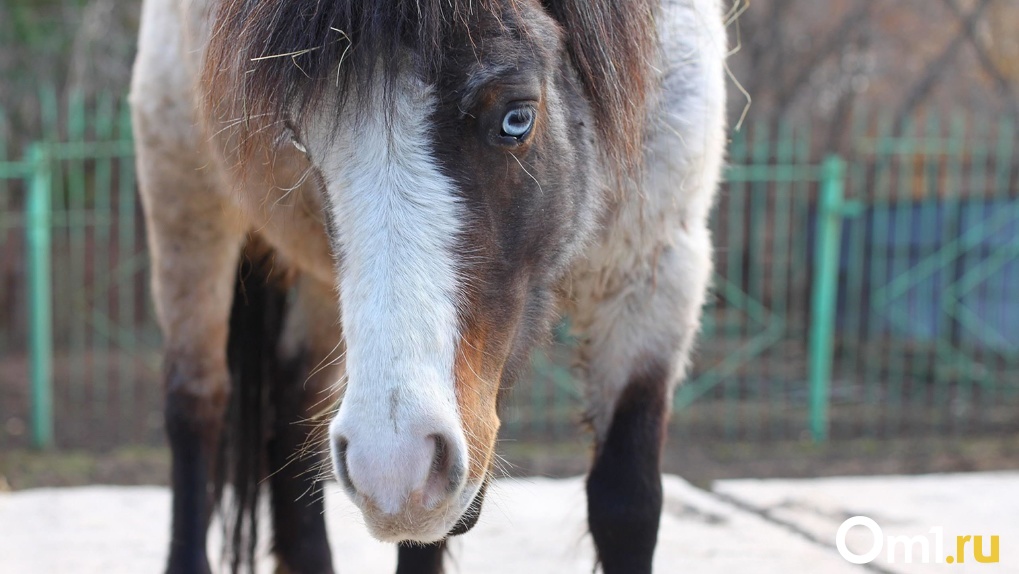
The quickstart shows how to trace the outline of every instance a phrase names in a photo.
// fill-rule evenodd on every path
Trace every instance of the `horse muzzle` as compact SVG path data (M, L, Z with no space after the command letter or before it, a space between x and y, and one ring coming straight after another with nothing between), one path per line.
M363 415L368 409L360 409L345 402L330 427L330 443L334 471L344 489L361 511L371 534L380 540L390 542L406 541L433 542L443 539L465 519L472 524L476 518L469 511L475 498L482 489L483 482L468 479L468 450L465 438L456 421L439 416L404 419L373 420Z

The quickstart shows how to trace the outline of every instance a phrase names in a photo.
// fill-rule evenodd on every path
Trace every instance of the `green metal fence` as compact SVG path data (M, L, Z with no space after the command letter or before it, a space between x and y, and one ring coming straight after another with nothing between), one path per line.
M754 125L733 136L726 180L711 222L717 247L714 286L690 378L676 393L673 432L703 440L791 440L1019 432L1019 199L1016 131L1010 121L932 115L904 125L865 115L853 129L854 150L844 157L826 156L812 141L810 127ZM0 448L25 444L94 447L162 441L158 338L147 293L147 260L136 192L126 103L113 98L97 101L43 102L48 114L44 136L21 152L0 141ZM568 334L556 348L534 355L535 375L516 389L504 415L506 434L524 437L557 437L571 435L582 410L580 388L566 367Z
M840 312L845 318L839 333L834 376L839 394L832 399L849 415L833 422L832 431L840 434L893 435L912 432L970 433L1019 427L1019 164L1015 161L1017 134L1013 118L982 118L971 122L962 117L931 116L906 124L896 138L893 122L879 119L868 137L859 138L857 153L861 159L847 178L850 196L862 203L847 220L843 241Z
M978 434L1019 431L1019 165L1016 161L1017 134L1013 120L931 115L897 126L887 117L863 115L853 130L853 150L844 157L817 161L807 126L770 132L767 125L752 126L732 142L728 179L712 227L719 247L715 297L707 312L706 328L691 381L678 394L677 430L701 437L750 440ZM722 365L724 381L712 375Z
M86 447L161 440L159 339L147 295L147 256L137 199L128 108L122 99L109 98L91 102L73 98L58 114L55 100L48 104L44 140L31 144L19 160L0 163L0 208L0 247L4 254L0 298L3 321L0 349L0 446L23 443L30 438L33 444Z

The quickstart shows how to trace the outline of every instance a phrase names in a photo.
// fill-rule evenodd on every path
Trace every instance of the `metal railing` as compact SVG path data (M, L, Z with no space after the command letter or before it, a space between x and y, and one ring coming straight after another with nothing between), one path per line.
M725 184L713 216L717 273L692 371L675 396L674 432L706 439L780 440L1019 431L1019 240L1016 134L1010 123L963 119L910 125L902 136L878 119L856 129L857 148L851 156L818 158L806 127L786 127L774 134L757 125L733 137ZM0 314L0 444L95 446L160 440L159 337L148 302L147 259L135 191L133 156L126 103L111 99L91 106L73 99L47 140L31 144L18 161L4 156L5 142L0 141ZM535 356L535 375L512 393L503 425L511 435L556 436L567 434L581 411L579 386L565 366L565 344Z

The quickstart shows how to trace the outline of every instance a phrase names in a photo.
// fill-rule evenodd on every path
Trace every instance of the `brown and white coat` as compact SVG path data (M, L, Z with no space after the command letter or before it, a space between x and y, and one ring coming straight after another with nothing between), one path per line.
M528 355L560 314L569 314L580 341L577 361L584 375L597 451L588 484L590 528L604 572L650 572L661 505L659 459L672 392L688 365L712 269L708 216L723 161L726 39L719 0L146 0L132 95L140 181L153 259L153 295L166 342L167 428L174 459L174 520L170 572L208 571L205 541L219 450L229 439L229 417L246 385L236 357L267 352L282 368L255 368L288 390L253 405L273 412L265 463L256 452L250 465L272 475L277 557L284 572L332 571L319 500L291 505L288 493L317 492L310 462L291 464L292 452L316 437L315 425L293 426L319 416L342 397L327 434L335 474L361 509L371 533L383 540L431 545L401 545L400 572L439 572L445 536L469 529L480 510L499 425L497 398L526 368ZM276 321L241 322L244 307L277 301ZM265 326L270 345L259 350L241 342ZM282 296L258 299L266 285Z

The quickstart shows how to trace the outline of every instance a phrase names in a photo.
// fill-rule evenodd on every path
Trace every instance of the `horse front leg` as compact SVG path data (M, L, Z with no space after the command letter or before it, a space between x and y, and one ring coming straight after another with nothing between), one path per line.
M604 574L647 574L651 572L663 502L661 479L662 452L674 386L685 370L692 342L697 330L711 266L706 229L695 232L685 230L637 267L626 270L617 284L622 288L616 292L594 291L582 292L579 327L581 336L580 359L587 369L590 421L596 436L595 458L587 482L589 526Z
M230 309L243 233L226 200L218 193L208 170L197 169L196 164L174 161L175 155L165 152L157 135L161 125L153 125L138 113L135 118L141 198L145 212L151 259L153 299L164 342L165 425L172 458L172 528L167 570L171 573L209 573L206 551L206 533L211 513L213 468L230 390L226 351Z
M236 252L234 246L224 247L217 257L209 257L209 251L194 254L188 262L164 253L156 256L156 299L165 339L165 422L172 460L171 486L173 495L171 543L167 571L171 573L203 573L209 571L206 552L206 536L213 499L212 476L230 390L225 354L227 328L234 276L236 272ZM167 259L178 259L175 264Z
M322 483L330 473L327 443L327 423L334 411L342 376L345 351L342 343L336 299L331 286L322 284L308 276L302 276L294 289L296 296L287 313L284 335L280 345L281 372L276 374L271 398L274 409L272 438L267 445L274 532L274 547L278 574L330 574L334 571L326 527Z
M302 358L284 368L283 388L275 388L273 394L274 407L273 436L267 446L271 488L274 550L277 558L277 574L333 574L331 553L326 530L321 446L327 434L324 424L311 420L319 415L312 408L328 408L330 403L319 398L315 406L301 400L305 397L311 398L315 393L303 393L303 385L318 362Z
M616 403L612 420L603 436L597 439L595 459L587 480L588 512L589 527L605 574L623 573L638 574L651 572L663 500L661 480L661 457L668 413L668 370L650 358L647 364L637 368Z
M228 380L218 367L200 366L194 355L175 354L168 356L165 383L165 425L171 453L172 522L170 551L167 566L167 573L209 573L206 546L206 537L212 503L211 478L229 391Z
M441 541L433 544L423 545L412 543L402 543L398 545L398 565L396 574L440 574L444 573L443 562L447 542Z
M194 251L185 257L178 239L169 239L169 246L160 242L154 251L156 304L163 329L165 353L165 422L172 460L171 484L173 493L171 543L167 569L169 573L204 573L209 571L206 548L206 536L212 508L214 467L230 391L226 359L226 340L234 279L237 268L237 246L232 241L205 242L203 251Z

